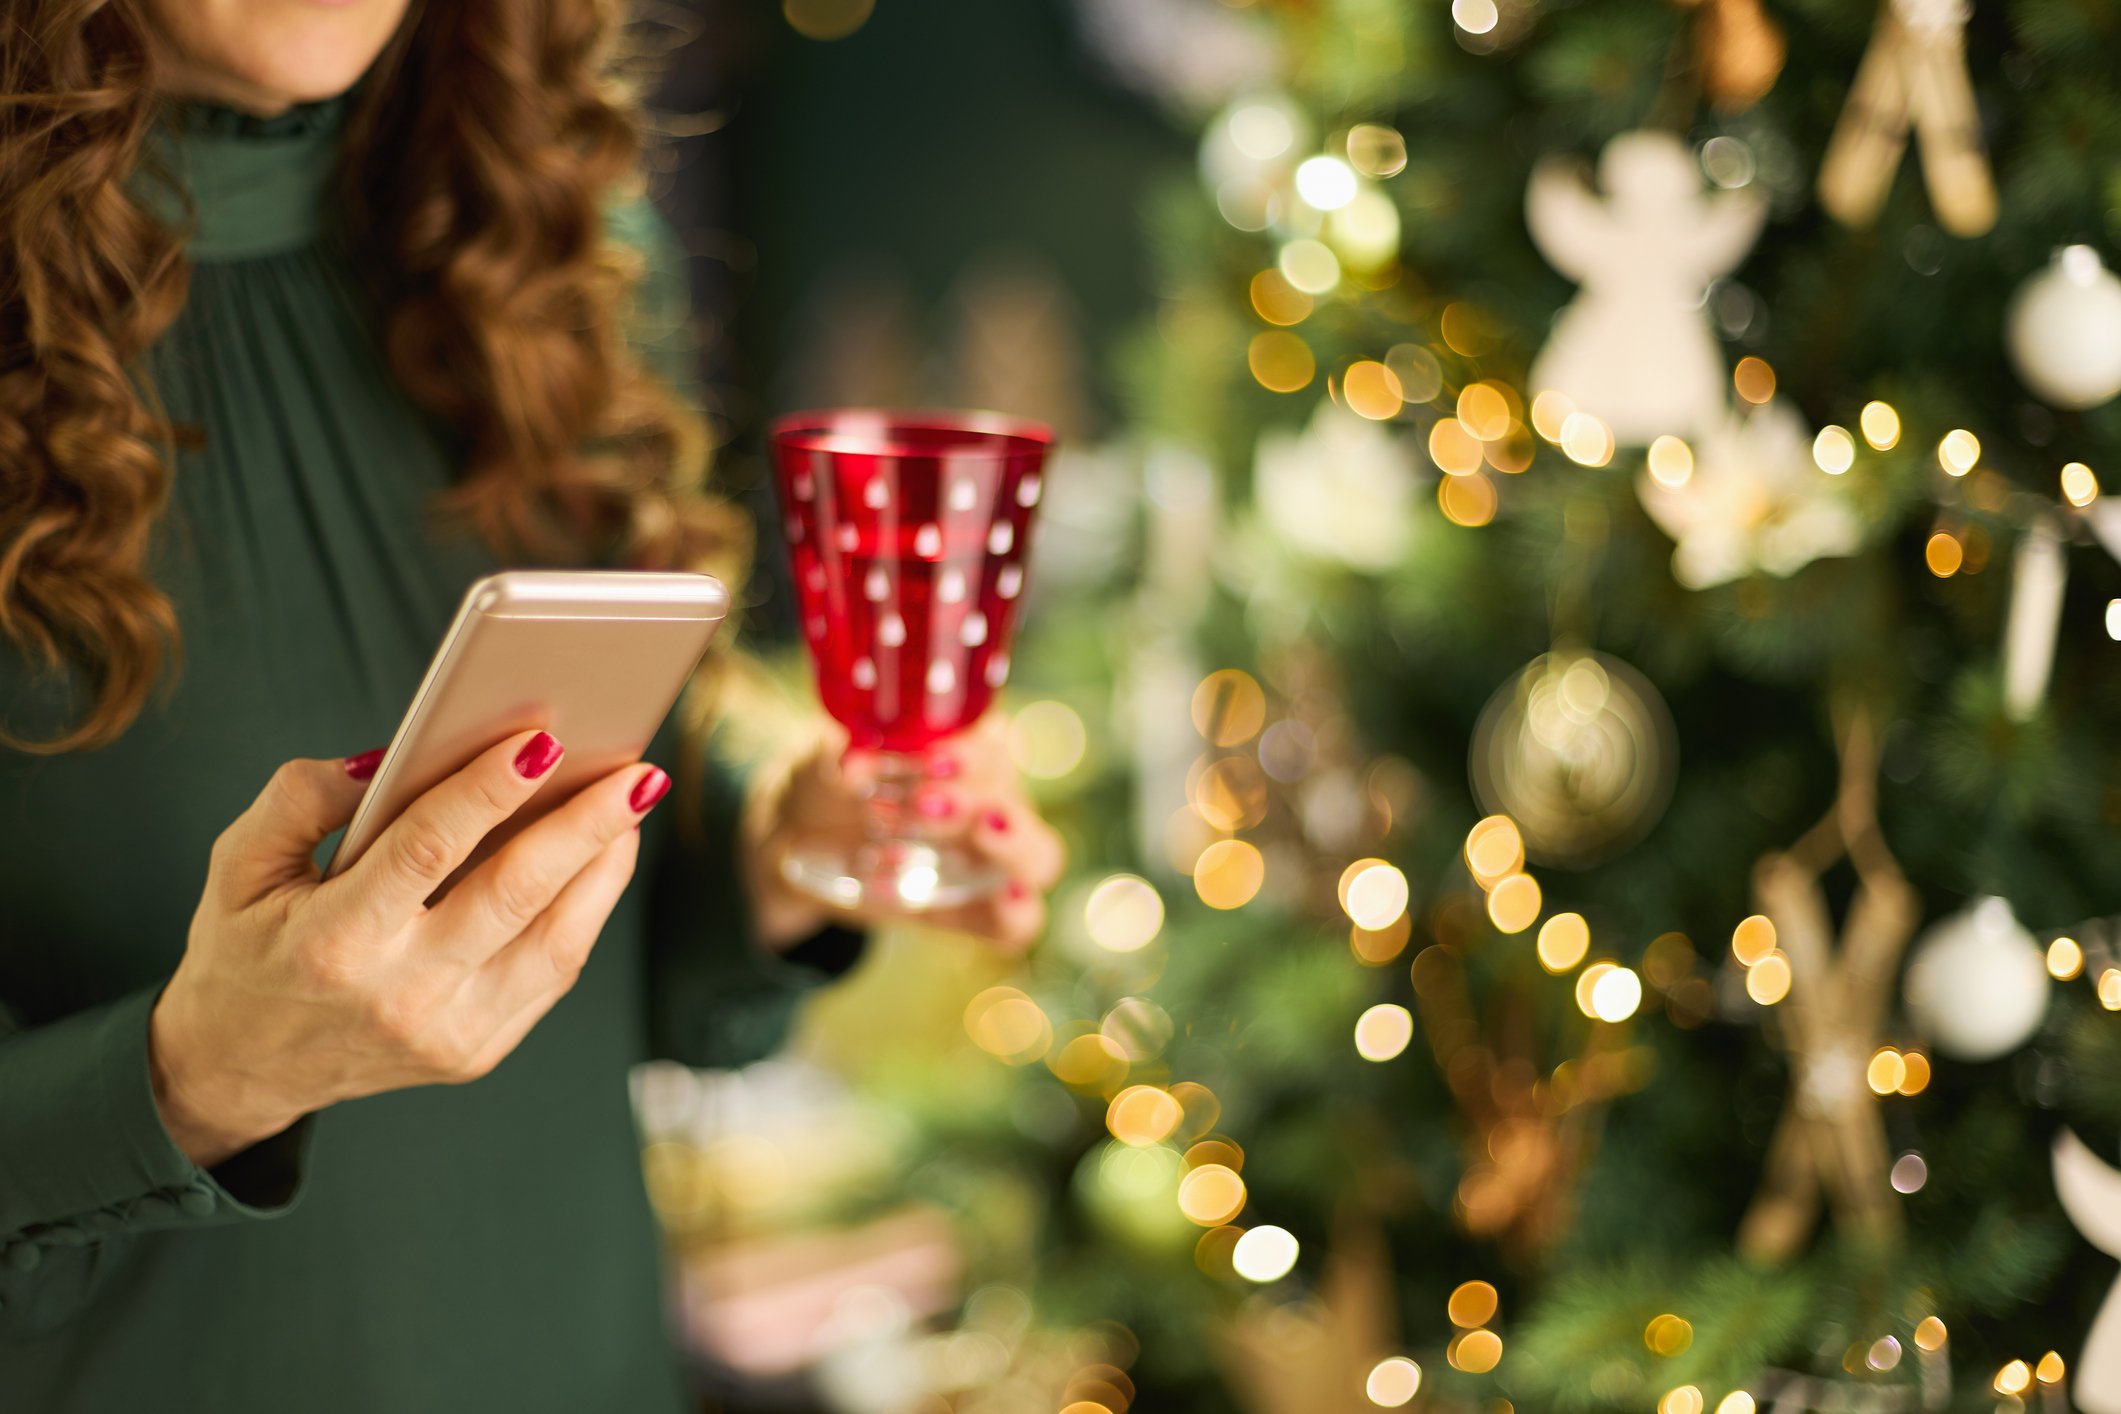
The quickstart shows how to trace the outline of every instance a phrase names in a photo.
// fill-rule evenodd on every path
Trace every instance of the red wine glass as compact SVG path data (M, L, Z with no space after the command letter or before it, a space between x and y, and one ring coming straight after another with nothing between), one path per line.
M913 808L930 747L978 720L1007 676L1016 609L1024 588L1026 553L1054 434L1042 425L988 413L839 409L792 414L774 423L772 442L798 606L825 707L849 732L851 748L875 752L878 768L859 838L804 840L783 864L791 883L845 908L882 900L906 912L955 906L994 890L1002 876Z

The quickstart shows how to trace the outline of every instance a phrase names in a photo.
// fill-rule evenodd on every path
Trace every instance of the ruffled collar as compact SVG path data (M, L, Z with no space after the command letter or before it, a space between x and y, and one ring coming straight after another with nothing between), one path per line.
M261 117L218 105L190 102L172 106L159 120L150 141L149 163L135 184L135 196L186 236L186 255L195 262L239 260L300 249L313 243L329 228L329 190L334 177L347 100L341 97L295 106L276 116Z

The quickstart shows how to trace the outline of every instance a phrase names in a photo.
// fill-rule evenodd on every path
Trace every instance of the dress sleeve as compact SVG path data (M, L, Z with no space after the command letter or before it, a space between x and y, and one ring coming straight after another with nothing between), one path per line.
M662 838L649 838L649 994L651 1043L656 1056L719 1069L739 1066L769 1054L785 1040L798 1003L809 991L851 969L865 950L863 934L831 926L786 952L774 954L758 942L738 861L743 774L709 755L695 790L674 791L672 801L679 808L657 822Z
M270 1218L290 1210L298 1196L313 1120L307 1119L208 1172L179 1150L160 1122L148 1068L148 1019L160 989L155 986L41 1025L26 1027L0 1002L0 1344L62 1325L87 1305L114 1245L142 1233Z

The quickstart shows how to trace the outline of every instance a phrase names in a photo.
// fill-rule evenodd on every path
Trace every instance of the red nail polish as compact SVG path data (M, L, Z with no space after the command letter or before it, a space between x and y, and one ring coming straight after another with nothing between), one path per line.
M947 795L937 792L922 792L916 798L916 808L921 815L933 819L947 818L957 811L957 803Z
M541 730L525 743L514 758L514 767L518 774L527 779L538 779L547 773L558 761L563 753L562 745L549 733Z
M1029 889L1022 881L1012 879L1007 882L1004 890L1006 897L1013 901L1022 901L1029 896Z
M1010 827L1009 821L1006 815L998 810L989 810L983 817L981 823L988 829L996 833L1006 833Z
M380 765L385 753L385 748L375 748L344 758L342 763L347 776L358 781L366 781L372 778Z
M637 781L629 796L629 804L636 813L645 813L665 796L671 784L671 777L659 767L651 766Z
M931 778L941 780L953 779L962 772L962 764L955 757L944 756L931 759L927 764L927 773Z

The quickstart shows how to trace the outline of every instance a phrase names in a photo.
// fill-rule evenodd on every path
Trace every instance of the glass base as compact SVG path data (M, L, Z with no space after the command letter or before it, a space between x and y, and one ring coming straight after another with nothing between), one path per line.
M859 909L881 906L895 912L916 913L954 908L991 894L1004 882L1001 870L954 845L910 840L864 840L853 842L823 840L794 846L783 859L782 873L791 884L820 900L842 908Z

